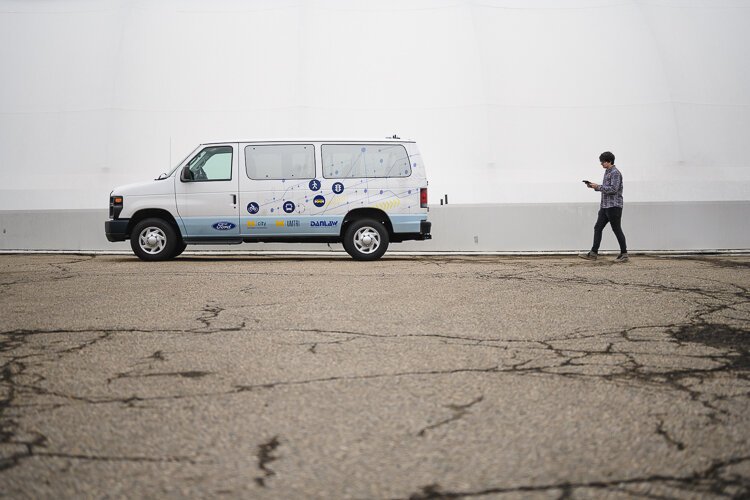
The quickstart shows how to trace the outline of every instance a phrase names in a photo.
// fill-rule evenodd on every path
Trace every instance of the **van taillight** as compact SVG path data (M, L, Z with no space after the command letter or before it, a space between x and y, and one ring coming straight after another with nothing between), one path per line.
M420 206L423 208L427 208L428 204L428 195L427 188L420 188Z

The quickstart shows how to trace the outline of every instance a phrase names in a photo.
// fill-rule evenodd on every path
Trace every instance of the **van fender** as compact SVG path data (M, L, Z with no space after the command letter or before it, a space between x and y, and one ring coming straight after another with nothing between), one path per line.
M376 208L369 207L365 208L359 208L349 211L344 218L341 225L340 236L343 240L343 238L348 226L354 221L366 218L373 219L382 222L385 226L390 236L393 236L393 227L389 216L382 210Z
M128 227L128 234L130 234L133 227L142 220L148 218L159 218L164 220L171 224L182 238L186 234L181 226L183 224L178 224L176 218L168 210L151 208L149 209L142 209L134 213L129 220Z

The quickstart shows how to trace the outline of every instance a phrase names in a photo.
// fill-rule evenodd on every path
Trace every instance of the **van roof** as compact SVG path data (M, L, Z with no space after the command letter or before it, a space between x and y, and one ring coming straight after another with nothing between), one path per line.
M410 139L378 138L370 138L364 139L350 138L346 139L338 138L275 138L271 139L236 140L222 141L215 141L203 143L200 145L208 145L234 143L308 143L312 142L316 143L320 142L325 143L413 143L416 141Z

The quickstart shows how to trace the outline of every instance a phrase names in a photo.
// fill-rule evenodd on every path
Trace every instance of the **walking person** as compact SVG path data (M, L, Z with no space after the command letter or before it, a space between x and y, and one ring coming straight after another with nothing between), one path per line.
M588 187L601 192L601 201L597 221L594 228L594 239L591 251L579 255L579 257L589 260L597 260L603 229L609 223L619 243L620 253L614 262L623 263L629 261L627 250L626 239L621 227L621 222L623 207L623 182L622 175L615 165L615 155L610 152L604 152L599 156L600 164L605 170L603 180L601 185L588 181L584 181Z

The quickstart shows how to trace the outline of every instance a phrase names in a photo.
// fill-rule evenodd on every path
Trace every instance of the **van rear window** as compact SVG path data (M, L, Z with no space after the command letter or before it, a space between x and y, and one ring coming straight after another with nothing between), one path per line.
M323 144L321 149L323 168L323 177L328 178L360 178L407 177L411 176L411 167L409 158L404 146L400 144Z
M248 177L255 180L277 179L315 179L314 145L293 144L291 145L250 145L245 147L245 156L246 172Z

